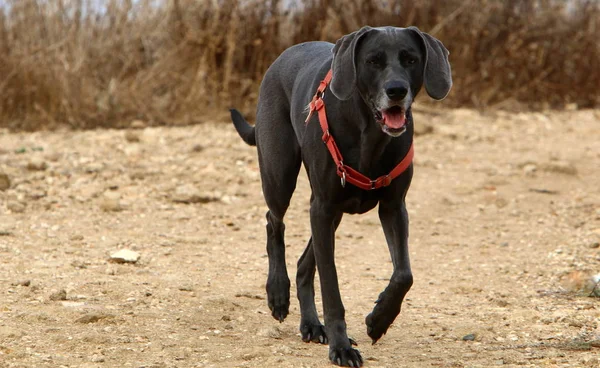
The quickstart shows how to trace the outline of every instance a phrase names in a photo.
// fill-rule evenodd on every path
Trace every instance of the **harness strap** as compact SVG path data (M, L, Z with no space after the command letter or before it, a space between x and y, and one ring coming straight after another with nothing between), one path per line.
M320 83L314 96L309 105L309 113L305 123L307 123L315 111L317 111L320 124L323 133L322 140L326 145L336 166L337 175L341 178L341 185L345 186L346 181L364 190L373 190L388 186L397 177L407 170L413 161L414 155L414 148L412 143L405 157L393 168L389 174L381 176L374 180L372 180L358 171L344 164L342 155L332 135L330 134L324 100L323 99L324 92L331 81L332 77L332 70L329 70L326 76Z

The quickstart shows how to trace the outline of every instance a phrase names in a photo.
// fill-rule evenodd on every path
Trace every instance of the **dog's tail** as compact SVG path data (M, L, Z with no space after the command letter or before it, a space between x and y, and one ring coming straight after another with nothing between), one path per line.
M231 118L236 129L238 133L246 144L253 146L256 146L255 128L249 124L238 110L234 109L230 109Z

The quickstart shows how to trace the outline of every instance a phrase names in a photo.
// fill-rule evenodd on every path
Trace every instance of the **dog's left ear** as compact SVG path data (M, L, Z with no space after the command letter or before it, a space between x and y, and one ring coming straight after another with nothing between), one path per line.
M341 100L345 100L349 99L353 92L356 85L356 67L355 58L357 46L362 38L374 28L366 26L359 30L344 36L337 41L333 49L332 74L332 79L330 88L335 97Z
M408 29L416 33L419 39L421 39L424 45L425 55L424 80L425 89L430 97L437 100L442 100L447 96L452 86L451 68L448 59L449 52L440 41L428 34L420 31L417 27L408 27Z

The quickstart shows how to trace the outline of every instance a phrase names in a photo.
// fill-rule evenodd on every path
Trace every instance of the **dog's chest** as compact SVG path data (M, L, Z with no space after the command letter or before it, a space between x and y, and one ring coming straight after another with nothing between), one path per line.
M344 213L355 214L362 214L367 212L371 210L378 204L379 200L379 196L377 192L365 191L362 190L356 191L353 190L351 195L343 199L340 204L341 209Z

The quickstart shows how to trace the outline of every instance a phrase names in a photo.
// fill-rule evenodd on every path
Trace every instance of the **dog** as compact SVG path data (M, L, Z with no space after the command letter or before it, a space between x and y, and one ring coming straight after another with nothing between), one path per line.
M303 162L311 184L310 213L311 237L298 263L296 282L301 313L300 328L303 341L329 344L329 360L340 366L358 367L363 365L363 358L347 335L344 308L340 294L334 257L335 232L344 214L363 214L378 205L379 216L393 263L393 271L388 286L379 296L372 312L366 317L367 333L374 343L384 335L399 313L403 299L413 283L408 250L408 217L405 200L413 174L412 156L413 124L411 105L423 86L430 97L438 101L446 97L452 86L451 69L448 59L449 52L440 41L415 27L402 28L386 27L373 28L366 26L341 38L334 44L326 42L306 42L288 48L268 68L260 87L255 127L251 126L236 109L231 109L231 118L238 133L247 144L256 145L263 193L268 208L266 225L269 268L266 286L268 305L275 319L281 322L288 316L290 301L290 282L285 263L284 218L296 186L297 176ZM314 276L317 269L320 277L325 325L319 321L314 299ZM399 166L401 161L405 165L392 179L389 173ZM375 176L382 180L367 180Z

